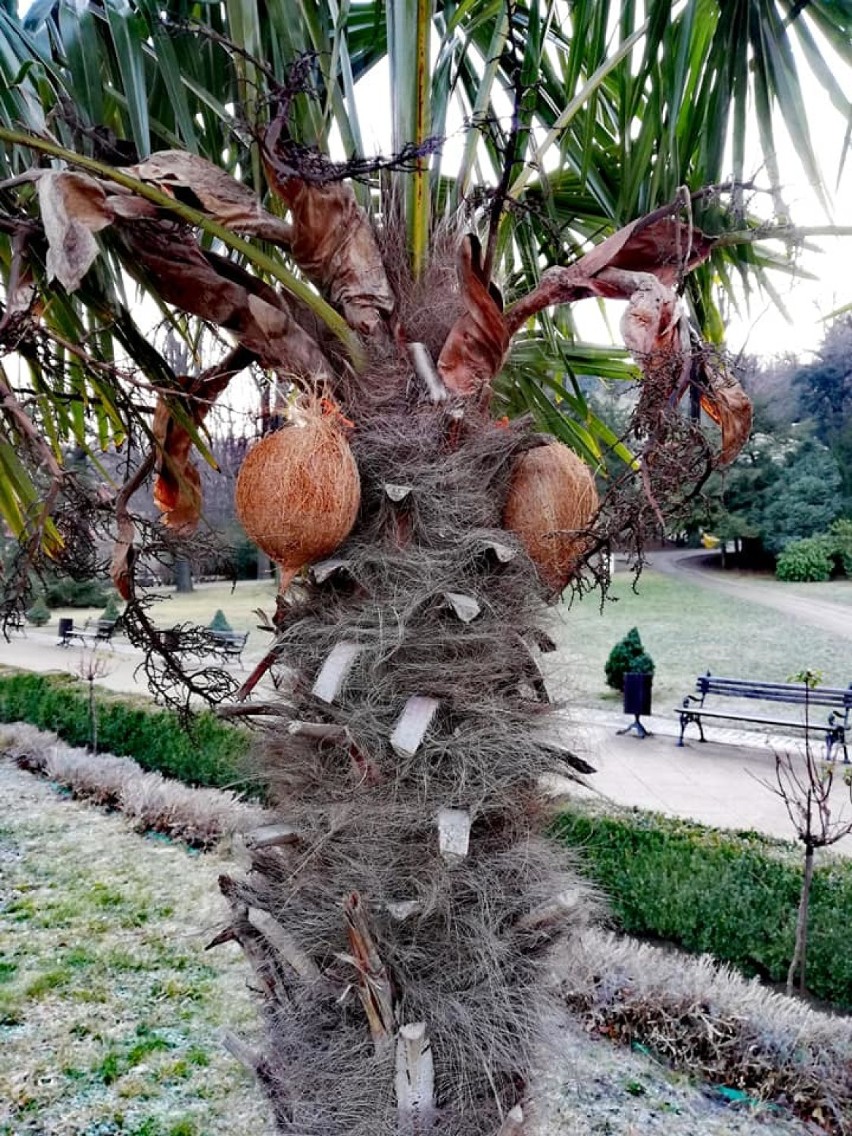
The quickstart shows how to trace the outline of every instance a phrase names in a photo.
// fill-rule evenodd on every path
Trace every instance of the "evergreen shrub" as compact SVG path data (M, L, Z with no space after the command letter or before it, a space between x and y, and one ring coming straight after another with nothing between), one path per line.
M116 595L112 592L108 597L105 607L99 618L103 621L107 621L114 622L118 621L121 615L121 610Z
M244 730L222 722L208 711L195 715L188 730L184 728L176 715L143 700L124 697L96 687L100 749L117 755L133 757L144 769L179 779L191 785L251 790L245 783L244 761L249 745L249 734ZM57 674L38 674L2 669L0 673L0 722L23 721L54 732L71 745L84 747L89 741L88 693L84 684L73 676Z
M653 661L642 645L638 630L634 627L613 647L605 664L606 683L615 690L624 691L624 674L632 673L654 674L655 668Z
M776 577L780 580L788 582L816 582L828 580L831 575L832 565L829 540L823 535L790 542L778 558L776 565Z
M43 596L38 596L30 608L26 611L25 615L28 622L34 626L41 627L45 625L49 622L51 614Z
M217 609L213 618L208 626L207 630L222 632L232 632L232 627L221 609Z
M795 928L803 869L803 854L798 845L749 832L728 832L635 809L578 807L562 814L555 826L558 837L581 852L588 874L606 893L622 931L671 941L691 952L707 952L749 973L783 983L794 948ZM848 928L852 918L852 861L828 857L815 868L810 905L807 982L810 992L845 1009L852 1009L852 953L848 948Z
M77 580L64 577L49 582L46 588L46 601L51 608L84 608L101 607L106 604L110 596L110 591L104 582L95 579Z

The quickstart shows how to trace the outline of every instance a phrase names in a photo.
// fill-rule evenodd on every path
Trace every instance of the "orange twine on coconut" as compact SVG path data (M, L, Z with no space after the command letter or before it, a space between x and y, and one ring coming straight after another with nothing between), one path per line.
M246 455L237 478L235 493L236 512L248 536L280 567L279 593L283 593L301 568L332 553L352 530L360 504L360 481L357 465L342 430L351 425L329 399L312 399L294 409L292 421L278 431L262 439Z
M588 546L588 539L583 534L600 506L592 472L588 466L564 444L554 441L521 454L515 462L503 516L504 527L518 536L545 583L555 591L562 591L575 572L578 563Z

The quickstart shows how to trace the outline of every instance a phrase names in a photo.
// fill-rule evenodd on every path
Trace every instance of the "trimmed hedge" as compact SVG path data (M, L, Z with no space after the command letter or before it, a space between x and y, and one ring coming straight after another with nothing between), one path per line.
M161 710L142 700L116 694L96 687L99 748L117 755L133 757L145 770L156 771L192 785L251 790L244 782L246 774L245 759L249 744L249 733L222 722L209 712L202 712L195 716L187 731L174 713ZM3 669L0 673L0 722L24 721L43 729L53 731L71 745L84 746L89 742L88 692L84 683L70 675L17 672Z
M606 813L579 806L562 814L555 826L558 837L581 851L589 876L608 894L615 915L624 932L670 940L691 952L707 952L750 973L783 983L793 951L796 918L801 886L803 854L796 845L750 832L728 832L635 809L608 809ZM810 992L843 1008L852 1008L852 953L849 949L849 926L852 919L852 863L839 858L827 859L815 869L810 902L807 985Z

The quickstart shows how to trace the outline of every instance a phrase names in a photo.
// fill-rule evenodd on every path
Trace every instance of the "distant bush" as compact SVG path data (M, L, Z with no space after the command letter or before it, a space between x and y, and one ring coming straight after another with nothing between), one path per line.
M624 674L632 673L654 674L655 668L653 661L642 645L638 630L634 627L613 647L605 664L606 683L615 690L624 691Z
M796 918L802 877L801 852L790 842L774 840L752 832L731 833L635 809L578 809L563 813L555 827L558 837L581 851L589 876L605 890L623 931L673 941L691 952L707 952L746 971L783 982L794 948ZM848 950L848 928L852 915L852 862L838 857L820 862L815 870L811 897L807 979L810 992L845 1008L852 1008L852 955Z
M115 594L111 593L108 597L105 607L99 618L104 621L116 622L121 617L121 609L119 605L118 600Z
M27 621L34 626L39 627L46 625L50 619L50 611L43 597L39 596L25 614Z
M832 523L829 530L830 554L839 568L845 576L852 578L852 519L841 518Z
M222 632L230 632L233 630L229 622L221 609L217 609L213 618L208 625L208 630Z
M817 536L795 541L787 545L776 562L776 577L780 580L788 582L816 582L828 580L831 576L832 566L829 542L825 536Z
M222 722L207 711L194 716L189 729L184 729L176 715L141 700L123 697L96 687L100 748L120 756L131 756L146 770L157 771L190 784L220 788L246 788L244 759L248 749L248 732ZM84 684L70 675L39 674L0 670L0 722L23 721L54 732L71 745L85 746L89 740L88 693Z
M109 601L110 589L101 581L93 579L79 581L66 578L52 580L46 587L46 601L51 608L63 607L82 608L102 607Z

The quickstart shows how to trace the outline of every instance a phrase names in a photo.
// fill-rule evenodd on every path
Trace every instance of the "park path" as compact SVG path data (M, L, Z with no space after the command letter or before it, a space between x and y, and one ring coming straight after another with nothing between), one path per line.
M648 566L661 573L774 609L791 619L831 633L836 636L852 640L852 605L834 602L822 596L808 596L801 593L803 585L788 591L787 586L767 580L754 579L740 572L722 572L721 567L721 553L679 549L653 552L647 558Z

